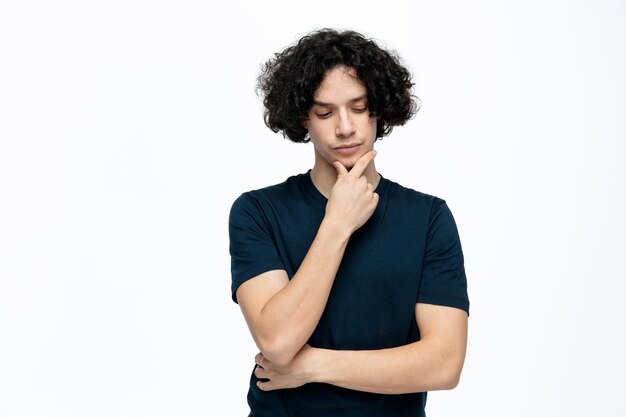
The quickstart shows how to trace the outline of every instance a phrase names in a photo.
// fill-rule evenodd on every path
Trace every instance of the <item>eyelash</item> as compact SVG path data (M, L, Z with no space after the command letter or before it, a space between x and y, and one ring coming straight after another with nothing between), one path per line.
M332 113L333 112L326 112L328 113L318 114L317 115L318 117L324 119L329 117ZM353 111L355 111L357 113L362 113L366 111L367 109L367 107L363 107L365 108L354 108Z

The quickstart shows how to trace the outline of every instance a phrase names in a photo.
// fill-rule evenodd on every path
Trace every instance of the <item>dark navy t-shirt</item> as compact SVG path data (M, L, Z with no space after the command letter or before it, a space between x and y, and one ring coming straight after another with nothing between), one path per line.
M455 307L470 313L462 250L455 222L445 200L413 190L382 177L376 190L380 197L377 208L369 220L351 236L339 268L324 312L308 343L314 347L341 350L369 350L396 347L417 341L420 337L415 317L415 303L425 303ZM236 290L245 281L269 270L284 269L290 279L294 276L314 239L325 213L327 200L313 184L309 172L288 178L284 183L241 194L232 205L229 222L232 286L232 298L236 302ZM297 388L264 392L258 389L252 365L248 402L253 417L270 417L425 416L426 393L386 395L363 392L320 383L311 383Z

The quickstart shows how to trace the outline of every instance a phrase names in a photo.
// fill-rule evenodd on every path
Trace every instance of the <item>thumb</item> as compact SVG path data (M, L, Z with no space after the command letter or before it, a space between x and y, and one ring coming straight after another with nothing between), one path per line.
M333 167L334 166L337 172L337 179L340 179L349 172L347 170L345 167L341 162L337 161L336 161L334 162L333 163Z

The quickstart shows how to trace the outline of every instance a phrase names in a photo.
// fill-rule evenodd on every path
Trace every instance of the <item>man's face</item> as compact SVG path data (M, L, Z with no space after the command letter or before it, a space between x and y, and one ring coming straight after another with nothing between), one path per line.
M355 70L351 68L337 67L327 72L320 86L314 95L314 101L309 113L306 125L315 149L316 164L323 163L330 165L335 161L340 161L347 169L351 169L359 158L373 148L376 134L376 118L370 116L367 100L367 91L363 83L357 79Z

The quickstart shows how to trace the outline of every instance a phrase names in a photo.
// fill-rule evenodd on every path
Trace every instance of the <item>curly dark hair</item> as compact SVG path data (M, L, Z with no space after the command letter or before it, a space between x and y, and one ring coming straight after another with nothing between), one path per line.
M385 49L361 34L351 30L340 31L326 28L314 31L303 37L295 44L278 53L264 64L257 80L257 93L263 96L265 124L274 132L282 131L283 135L295 142L308 142L310 138L304 125L313 102L314 94L319 87L327 71L337 67L344 66L355 69L358 79L366 86L369 113L377 119L376 140L388 135L393 127L405 124L420 109L420 99L412 94L413 85L409 71L402 65L400 57L395 51Z

